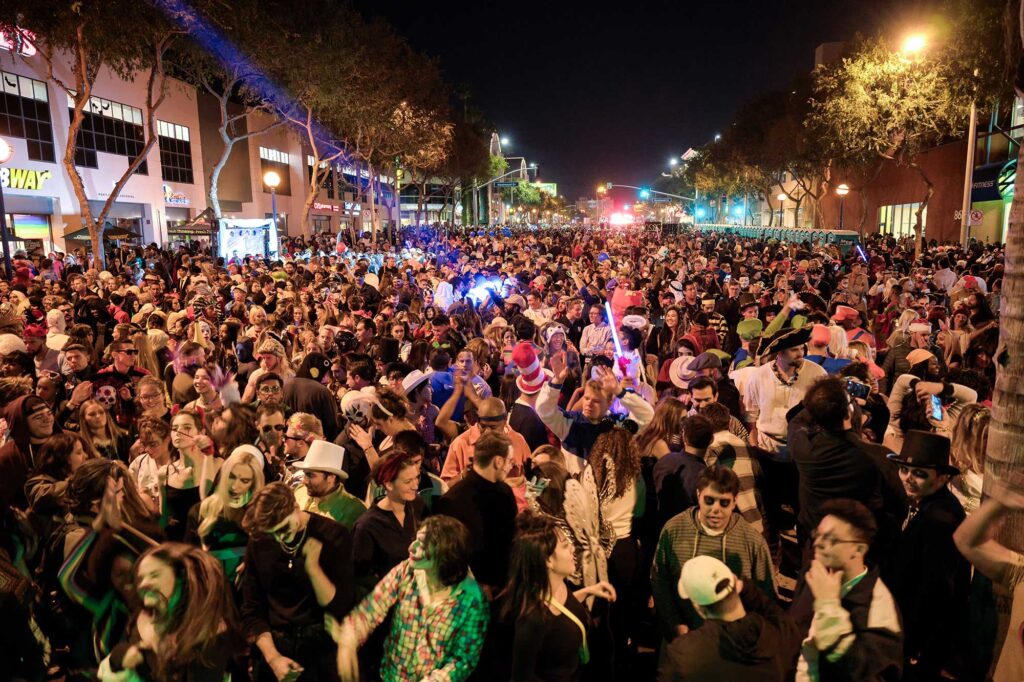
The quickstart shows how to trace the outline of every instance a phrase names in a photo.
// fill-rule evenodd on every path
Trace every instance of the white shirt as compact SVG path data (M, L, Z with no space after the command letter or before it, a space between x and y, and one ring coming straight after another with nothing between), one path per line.
M449 282L441 280L438 284L434 294L434 302L442 311L447 312L451 306L455 303L455 293L452 286Z
M588 355L602 352L607 342L612 340L610 327L604 323L587 325L582 331L579 350L584 355Z
M787 432L787 423L786 416L789 410L802 400L810 386L827 375L824 369L815 363L804 361L797 373L795 382L788 385L782 383L777 377L773 369L774 362L762 365L752 372L746 386L744 408L747 423L754 422L757 426L759 446L772 452L776 452L784 445Z
M933 277L933 281L940 290L947 292L953 287L957 280L956 274L952 270L945 268L936 272Z

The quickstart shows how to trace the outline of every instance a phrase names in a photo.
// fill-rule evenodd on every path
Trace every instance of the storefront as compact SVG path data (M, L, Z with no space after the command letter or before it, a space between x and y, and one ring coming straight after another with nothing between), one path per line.
M168 246L172 249L195 242L204 247L213 243L213 250L216 251L216 241L217 233L213 210L208 208L194 218L188 219L187 215L183 220L178 213L171 211L183 211L187 213L187 209L169 209L165 209Z
M1014 158L1007 161L989 164L975 168L972 180L971 205L971 222L970 237L986 243L995 242L1005 242L1016 175L1017 160Z

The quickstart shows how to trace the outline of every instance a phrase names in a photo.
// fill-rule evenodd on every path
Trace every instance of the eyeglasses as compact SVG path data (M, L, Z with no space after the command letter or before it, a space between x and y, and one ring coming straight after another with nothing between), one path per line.
M300 441L305 441L305 438L301 436L287 434L283 437L287 440Z
M280 425L265 425L260 428L262 433L268 433L274 431L283 432L287 430L287 426L282 424Z
M862 541L858 540L849 540L839 539L827 534L819 534L817 530L812 532L811 537L813 544L822 546L824 548L829 549L839 544L862 544Z
M258 389L258 393L273 394L280 393L282 389L280 386L274 385L263 385Z

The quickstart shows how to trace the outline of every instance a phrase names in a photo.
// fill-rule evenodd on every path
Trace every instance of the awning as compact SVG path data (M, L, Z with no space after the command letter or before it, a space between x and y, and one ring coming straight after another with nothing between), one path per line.
M127 240L140 239L141 235L126 227L120 227L106 224L103 234L104 239L115 241L123 241ZM71 233L67 233L63 236L65 240L71 240L90 241L89 228L83 227Z
M971 202L981 202L1012 199L1016 169L1016 158L1009 161L989 164L975 168L973 173L971 198Z

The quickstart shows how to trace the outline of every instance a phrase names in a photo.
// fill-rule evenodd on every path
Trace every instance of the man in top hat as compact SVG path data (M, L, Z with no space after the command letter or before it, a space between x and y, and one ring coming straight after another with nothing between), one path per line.
M764 346L761 352L763 364L751 372L742 394L744 399L745 419L750 435L750 443L782 458L788 457L787 436L788 424L787 415L790 409L800 403L810 386L828 375L821 367L813 363L804 362L805 345L810 337L810 329L787 327L774 334Z
M343 469L345 450L336 444L317 439L311 443L304 459L294 464L294 468L304 472L304 482L295 489L295 499L301 510L329 518L352 530L355 522L366 509L365 505L357 498L345 491L343 483L349 476Z
M883 577L890 588L902 614L906 635L904 651L910 680L937 680L950 660L950 653L960 650L962 642L966 641L967 605L970 582L970 565L957 549L952 535L966 516L961 504L947 487L951 477L959 473L959 469L949 464L951 445L949 438L930 432L910 430L905 435L900 455L890 454L888 458L900 465L899 474L907 494L910 510L902 531L883 567Z
M519 374L516 378L516 384L520 391L520 395L510 409L508 422L511 429L523 436L531 453L541 446L549 443L549 432L536 411L537 396L543 386L551 377L551 372L541 367L532 344L528 342L522 342L513 349L513 360L519 369Z

